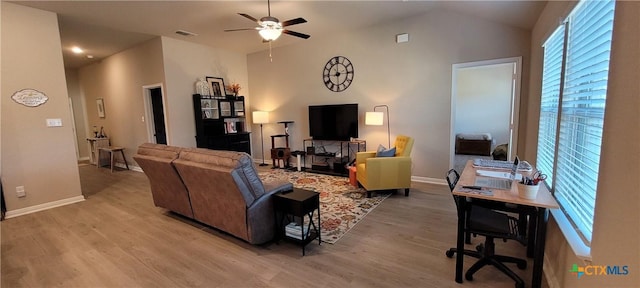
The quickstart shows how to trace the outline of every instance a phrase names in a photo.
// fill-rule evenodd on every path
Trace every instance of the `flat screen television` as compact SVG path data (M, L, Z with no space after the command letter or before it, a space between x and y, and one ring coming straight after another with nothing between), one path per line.
M358 137L358 104L339 104L335 105L323 105L309 106L309 126L310 136L316 140L327 140L348 141L351 137L356 138Z

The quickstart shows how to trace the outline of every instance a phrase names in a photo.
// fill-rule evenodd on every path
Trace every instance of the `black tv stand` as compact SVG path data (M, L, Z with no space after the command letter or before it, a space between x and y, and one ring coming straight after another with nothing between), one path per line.
M345 167L355 159L357 151L358 152L366 151L366 141L364 140L343 141L339 140L325 140L303 139L303 149L306 153L303 166L305 171L315 173L348 177L349 173ZM323 150L324 146L334 146L336 151L332 152ZM307 169L307 156L311 161L311 167Z

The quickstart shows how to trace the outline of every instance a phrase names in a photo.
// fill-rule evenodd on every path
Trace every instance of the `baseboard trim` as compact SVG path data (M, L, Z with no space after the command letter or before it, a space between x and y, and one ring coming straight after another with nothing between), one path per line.
M129 164L128 166L130 170L138 172L143 172L142 168L141 167ZM123 163L125 162L116 162L115 165L116 167L124 169L127 169L127 166ZM108 168L110 168L107 166L102 166Z
M86 200L83 195L73 197L36 205L9 211L7 211L6 216L7 219L16 217L37 212L50 209L75 203L80 202Z
M547 284L549 288L559 288L561 287L559 282L555 274L550 267L552 267L552 265L547 255L545 253L543 261L543 272L545 277L547 281Z
M444 179L436 178L425 177L415 176L411 176L411 181L422 183L434 184L439 185L448 185Z

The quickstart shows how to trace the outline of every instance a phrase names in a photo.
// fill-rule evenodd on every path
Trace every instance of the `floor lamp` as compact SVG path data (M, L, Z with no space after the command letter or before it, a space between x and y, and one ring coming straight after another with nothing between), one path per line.
M264 111L254 111L252 115L254 125L255 124L260 124L261 139L262 147L262 163L258 165L261 166L268 166L265 162L264 151L264 147L263 128L263 124L268 123L269 121L269 116L268 112Z
M390 149L390 126L389 107L386 105L376 105L378 106L374 106L373 112L366 112L365 117L365 125L376 125L378 126L383 125L383 119L384 113L382 112L376 112L377 107L378 108L384 108L386 111L387 115L388 141L388 145L387 149Z

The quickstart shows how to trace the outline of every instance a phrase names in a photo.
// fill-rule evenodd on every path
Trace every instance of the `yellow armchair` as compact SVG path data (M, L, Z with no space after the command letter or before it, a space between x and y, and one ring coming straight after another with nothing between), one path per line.
M394 157L376 157L376 152L360 152L356 154L356 178L359 184L367 190L367 197L371 197L371 192L376 190L405 189L405 196L408 196L411 185L411 160L410 155L414 140L413 138L399 134L395 141L396 153Z

